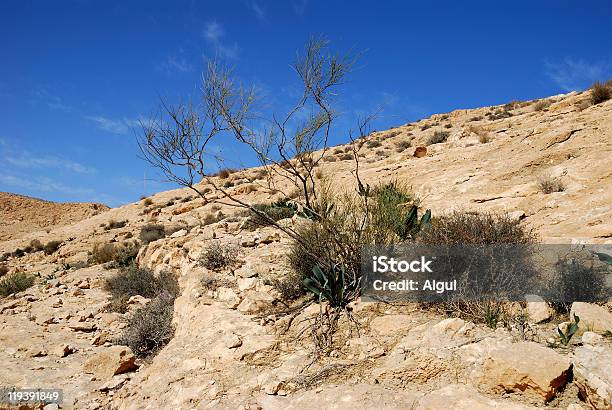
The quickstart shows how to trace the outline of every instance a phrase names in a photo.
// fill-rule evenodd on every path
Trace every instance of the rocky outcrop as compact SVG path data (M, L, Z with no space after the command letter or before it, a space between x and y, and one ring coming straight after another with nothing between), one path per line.
M572 304L570 316L572 317L576 314L580 319L580 326L581 328L597 332L612 331L612 314L604 307L590 303L580 302L575 302Z
M130 348L125 346L119 346L118 345L105 348L101 348L101 350L86 361L83 368L84 372L92 374L100 379L108 379L115 375L117 375L135 370L139 367L135 364L135 357Z
M570 359L558 353L553 350L533 342L521 342L512 344L508 348L493 350L484 362L483 367L483 374L479 384L484 388L495 393L518 392L546 402L553 398L566 383L570 374Z
M609 346L596 346L586 345L576 348L575 355L573 361L573 366L574 382L578 387L583 398L596 409L608 409L612 408L612 351Z

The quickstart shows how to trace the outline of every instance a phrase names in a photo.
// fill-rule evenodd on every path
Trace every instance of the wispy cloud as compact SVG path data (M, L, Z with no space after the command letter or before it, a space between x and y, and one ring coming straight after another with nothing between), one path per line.
M7 174L2 174L0 177L0 184L17 187L31 191L35 193L59 193L73 195L94 195L95 191L91 188L71 187L58 182L47 177L42 177L26 178L15 175Z
M5 157L6 163L19 167L28 168L52 168L63 169L74 172L84 174L96 173L95 169L82 164L51 156L39 157L34 156L28 152L24 152L17 156Z
M52 94L44 88L40 88L38 89L32 90L32 94L35 99L40 102L46 105L51 109L65 112L69 112L73 109L64 102L60 97Z
M605 77L609 76L611 65L602 62L590 63L583 60L576 60L569 57L560 62L555 62L545 61L545 69L546 75L562 89L566 91L580 90L585 88L595 81L600 80L605 80Z
M188 62L184 57L169 56L157 66L157 70L162 71L168 74L175 73L185 73L193 71L193 65Z
M308 5L309 1L310 0L292 0L291 2L295 13L299 15L303 15Z
M253 11L258 19L263 20L265 19L266 15L265 11L261 6L256 0L250 0L248 3L249 8Z
M236 42L228 42L224 41L225 32L222 25L214 20L207 23L202 31L202 36L207 42L209 46L213 49L217 56L229 59L239 59L240 49Z
M116 134L127 134L131 129L140 127L141 123L147 123L153 121L150 119L142 117L138 118L132 118L114 119L101 116L87 116L85 118L93 122L101 129L108 132Z

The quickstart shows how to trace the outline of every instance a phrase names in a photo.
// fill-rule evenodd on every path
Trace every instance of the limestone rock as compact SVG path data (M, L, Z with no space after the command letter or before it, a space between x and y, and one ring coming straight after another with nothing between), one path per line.
M499 393L510 392L521 392L526 395L547 401L554 397L559 390L566 384L569 375L570 363L569 358L541 345L534 342L522 342L512 344L508 348L491 351L483 363L483 373L480 384L491 391Z
M571 308L570 317L574 318L574 314L580 318L580 322L579 324L580 328L598 332L612 331L612 314L604 307L590 303L580 302L574 302Z
M370 329L380 335L391 336L396 335L403 330L407 330L414 326L414 321L407 315L401 315L387 315L375 317L370 323Z
M576 348L573 364L574 382L587 402L597 409L608 409L612 408L612 351L609 347L599 346L591 346L587 345Z
M554 315L554 311L546 301L542 298L536 295L526 295L525 297L527 301L527 312L529 319L530 323L540 323L548 320Z
M419 410L435 410L449 408L456 410L486 410L490 409L509 410L520 410L534 408L523 405L519 403L505 402L491 399L478 392L476 389L470 386L458 384L452 384L427 394L417 401L415 408Z
M120 346L116 345L106 348L105 348L94 355L87 360L84 365L84 372L87 373L93 374L100 379L107 379L112 377L112 376L136 370L138 366L135 363L135 357L130 348L126 346Z

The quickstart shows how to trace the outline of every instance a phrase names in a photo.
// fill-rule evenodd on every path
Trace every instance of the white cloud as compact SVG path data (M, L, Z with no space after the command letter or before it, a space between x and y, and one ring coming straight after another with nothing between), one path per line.
M193 65L188 62L184 57L169 56L168 58L157 66L157 69L164 72L169 73L177 72L182 73L191 72L193 69Z
M252 0L254 1L250 1L249 5L255 14L257 18L261 20L265 19L266 14L262 7L256 1Z
M224 34L223 28L222 28L221 24L215 21L212 21L207 23L202 33L203 37L208 41L213 42L218 42Z
M32 191L36 193L60 193L72 195L94 195L95 191L90 188L70 187L46 177L25 178L14 175L6 174L2 174L0 177L0 184L19 187L20 189L24 189Z
M95 169L78 163L67 160L49 156L43 157L36 157L27 152L23 152L20 156L5 157L5 162L15 166L26 168L55 168L64 169L78 173L87 174L96 173Z
M571 58L566 58L561 62L555 63L549 62L545 62L545 69L547 76L565 91L569 91L585 89L595 81L604 80L609 76L610 65L602 63L589 63L583 60L575 60Z
M48 92L45 88L42 88L31 91L34 98L39 101L46 105L51 109L65 112L69 112L73 109L65 104L61 98Z
M113 119L101 116L87 116L85 118L97 124L98 128L111 133L118 134L127 134L131 129L140 127L141 123L149 123L153 121L152 119L144 118L140 118L130 119L126 118L120 119Z
M230 43L223 41L225 33L221 24L215 21L212 21L207 23L202 32L202 36L204 37L209 45L215 52L217 56L229 59L239 59L240 49L236 42Z

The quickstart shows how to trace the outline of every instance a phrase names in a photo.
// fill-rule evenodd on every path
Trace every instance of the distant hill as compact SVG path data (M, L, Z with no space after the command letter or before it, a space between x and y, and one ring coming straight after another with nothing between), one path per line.
M53 228L73 223L90 217L109 209L107 205L92 203L58 203L0 191L0 241L16 239L32 231L48 228Z

